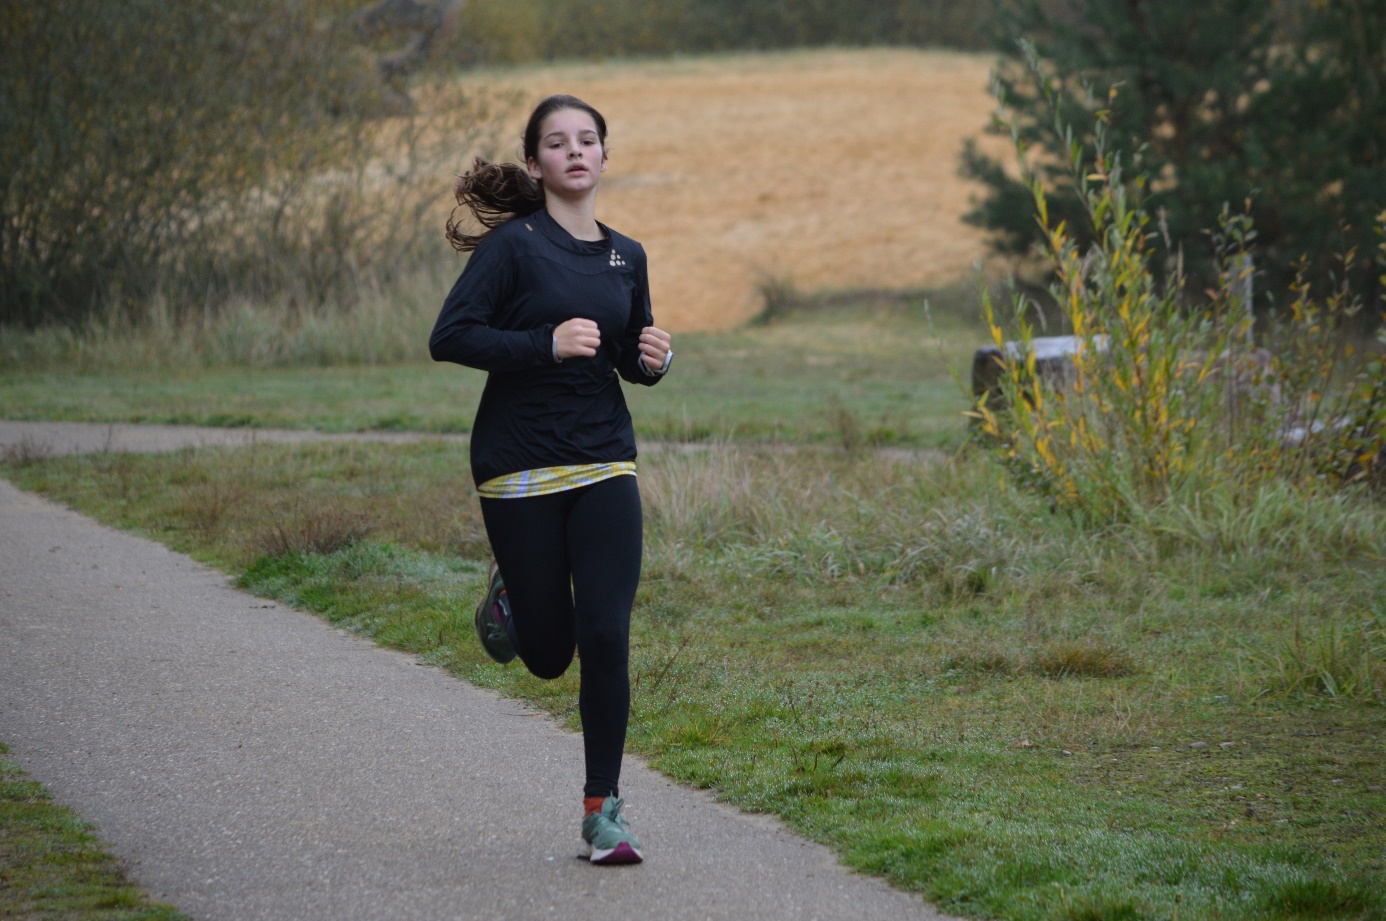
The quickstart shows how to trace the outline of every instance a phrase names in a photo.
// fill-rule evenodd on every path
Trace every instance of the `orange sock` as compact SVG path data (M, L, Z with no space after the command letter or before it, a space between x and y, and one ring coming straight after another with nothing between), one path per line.
M584 813L584 818L590 815L598 813L601 811L605 798L600 796L593 796L589 797L584 797L583 801Z

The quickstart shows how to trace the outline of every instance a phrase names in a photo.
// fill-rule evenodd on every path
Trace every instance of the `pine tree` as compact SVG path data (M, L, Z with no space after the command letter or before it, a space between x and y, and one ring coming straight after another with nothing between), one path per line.
M1365 258L1375 251L1376 215L1386 207L1386 0L999 0L998 35L1005 54L997 80L1021 138L1050 189L1051 218L1064 219L1081 235L1086 223L1076 198L1061 192L1071 185L1068 129L1089 146L1081 132L1100 112L1109 125L1110 145L1122 150L1127 175L1146 179L1141 191L1148 211L1161 215L1171 246L1169 258L1180 258L1195 293L1211 282L1212 252L1206 236L1224 209L1249 209L1257 225L1258 287L1272 297L1290 284L1296 264L1302 260L1311 280L1348 279L1370 299L1379 294L1379 283ZM993 246L1002 253L1024 253L1040 239L1030 192L997 163L970 146L964 153L963 172L988 188L968 219L993 231ZM1056 91L1060 111L1049 111L1040 88L1046 79ZM1346 271L1338 257L1354 249L1362 259Z

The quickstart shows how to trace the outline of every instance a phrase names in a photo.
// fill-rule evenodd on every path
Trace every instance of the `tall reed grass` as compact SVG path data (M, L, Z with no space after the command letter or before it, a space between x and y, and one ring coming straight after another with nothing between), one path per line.
M1100 678L1174 666L1151 662L1132 646L1135 637L1173 631L1207 658L1180 680L1234 689L1243 699L1314 696L1386 702L1386 608L1370 600L1379 578L1352 579L1348 573L1386 561L1386 518L1378 504L1344 492L1305 490L1275 479L1236 503L1225 490L1186 505L1167 501L1136 520L1095 525L1090 516L1053 508L1048 497L1031 491L1000 488L1008 469L993 453L974 449L947 461L893 458L870 452L708 445L696 450L657 452L642 459L640 476L647 521L647 579L679 583L724 605L771 617L801 596L872 611L988 611L976 630L959 626L950 667L966 672ZM1022 647L1009 635L1020 616ZM1244 600L1227 606L1216 600L1227 593Z
M389 364L427 359L426 342L441 299L461 263L444 245L430 259L411 269L398 268L386 282L378 273L363 271L357 275L351 296L340 302L318 303L284 292L261 297L236 296L225 303L199 310L181 309L167 297L152 298L136 315L116 306L107 306L77 325L50 324L33 329L0 328L0 364L13 371L170 371L225 367L265 368Z
M1007 467L984 451L972 451L947 462L809 449L790 451L721 444L649 455L640 465L652 567L671 576L686 572L695 560L717 559L719 568L816 584L848 580L879 586L912 586L947 596L975 595L1033 581L1079 587L1111 567L1187 556L1216 558L1261 557L1310 565L1386 558L1386 517L1375 503L1357 501L1352 495L1309 493L1282 482L1268 483L1249 500L1231 506L1223 493L1185 505L1163 504L1138 521L1096 527L1086 516L1054 511L1045 495L1000 487Z

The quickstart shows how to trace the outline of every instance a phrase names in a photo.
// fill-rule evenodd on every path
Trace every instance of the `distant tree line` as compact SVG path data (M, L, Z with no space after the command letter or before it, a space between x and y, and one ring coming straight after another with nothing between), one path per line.
M580 59L736 50L767 50L811 46L905 45L980 50L988 45L984 27L992 0L778 0L769 3L732 0L470 0L462 13L463 28L453 49L457 60L469 64L512 63L540 60Z
M1257 290L1284 303L1297 271L1319 286L1349 284L1379 311L1380 268L1370 264L1377 247L1378 216L1386 207L1386 0L999 0L995 33L1005 57L999 81L1022 142L1049 190L1050 223L1062 220L1079 239L1093 233L1069 169L1076 151L1084 163L1091 159L1095 114L1105 123L1110 148L1120 149L1126 177L1170 240L1164 258L1183 264L1193 296L1215 285L1214 251L1207 238L1225 207L1235 214L1247 208L1255 224ZM1014 174L973 147L964 156L964 172L988 188L969 219L992 231L1001 252L1022 254L1043 239L1031 193ZM1045 101L1045 82L1059 101L1057 114Z

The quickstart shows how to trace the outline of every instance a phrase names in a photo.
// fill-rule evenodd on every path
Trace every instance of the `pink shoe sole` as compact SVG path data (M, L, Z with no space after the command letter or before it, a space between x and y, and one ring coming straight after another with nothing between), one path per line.
M590 859L593 864L631 864L643 862L643 855L637 850L631 847L628 843L623 841L618 844L615 848L607 850L593 850Z

